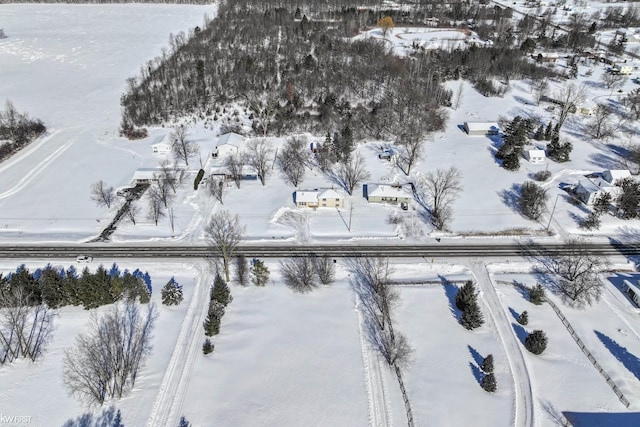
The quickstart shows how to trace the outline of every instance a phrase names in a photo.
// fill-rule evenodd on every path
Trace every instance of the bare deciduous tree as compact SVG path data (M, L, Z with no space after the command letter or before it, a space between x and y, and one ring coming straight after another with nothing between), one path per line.
M266 184L266 178L269 173L273 159L273 150L265 139L258 139L250 141L247 145L249 158L250 158L249 162L255 169L260 179L263 186Z
M237 215L233 216L227 211L219 211L214 213L209 223L206 227L205 232L214 255L222 259L226 280L228 283L230 280L229 265L237 247L241 241L244 233L244 227L241 226Z
M159 170L158 179L164 181L171 189L176 194L177 187L183 182L184 171L182 169L178 169L176 165L172 165L169 161L165 159L159 163Z
M454 110L457 110L461 105L463 97L464 86L465 85L461 82L458 87L454 96L454 98L452 104Z
M640 120L640 88L636 88L628 93L628 94L623 100L624 105L629 109L629 113L631 117L635 120Z
M91 198L98 206L110 208L114 202L116 198L116 194L115 190L113 186L108 186L104 181L100 180L92 185L91 190Z
M593 111L593 115L590 121L586 125L587 132L592 138L597 140L611 138L615 133L616 127L613 123L613 117L614 111L609 106L602 104L598 104Z
M89 405L100 405L108 398L120 398L128 391L133 388L140 368L151 351L152 332L157 313L154 305L149 305L145 314L141 314L136 301L129 301L123 305L118 304L101 318L93 315L90 321L90 332L77 337L75 346L65 351L64 364L64 382L71 395L76 396Z
M140 207L132 201L130 202L125 204L124 207L126 209L124 213L125 218L127 218L134 226L136 223L136 219L138 215L140 212Z
M222 179L218 178L213 178L213 177L208 180L206 187L209 195L213 197L217 200L223 205L223 200L226 189L226 181L223 177Z
M314 269L316 273L321 284L326 285L331 284L335 279L335 264L333 259L327 255L322 256L313 258Z
M608 89L616 89L622 87L626 81L627 77L621 74L613 72L606 72L602 74L602 81L604 86Z
M238 283L242 286L248 286L250 278L250 272L249 263L247 259L244 255L240 255L235 258L236 270L235 269L236 275L236 279Z
M584 86L578 86L573 83L569 83L564 86L555 96L559 106L558 115L558 128L561 129L569 113L575 110L580 103L584 100L585 89Z
M439 169L434 172L430 172L419 180L416 190L422 203L427 205L430 212L431 220L436 229L441 230L445 228L451 219L452 211L450 206L457 197L462 188L461 181L461 173L456 167L451 167L447 169Z
M154 193L162 202L165 209L168 209L169 207L175 199L176 196L172 190L172 186L167 179L167 177L161 174L154 174L154 179L148 191Z
M156 188L152 187L147 190L147 198L149 206L147 214L147 218L155 222L156 227L160 219L166 215L164 206L161 195L157 192Z
M245 155L238 153L227 156L224 161L224 165L227 171L235 183L238 189L241 187L241 181L243 168L246 162Z
M295 188L301 182L304 176L306 165L308 161L306 154L306 138L296 137L292 137L287 140L278 157L277 164L289 183L291 183Z
M46 346L49 341L52 330L52 319L53 315L49 307L43 304L32 305L29 297L22 288L1 288L0 293L0 365L10 363L21 357L27 358L34 362L43 354Z
M540 79L532 81L531 89L537 106L541 104L539 103L548 95L549 85L546 79Z
M189 135L189 128L183 124L181 124L173 129L171 136L171 146L173 155L176 160L184 161L187 166L189 165L189 159L199 153L199 150L195 141L188 139Z
M579 307L583 307L599 300L602 292L603 286L598 275L608 264L607 260L602 256L592 253L584 241L577 240L569 240L563 248L563 255L553 256L539 256L538 259L543 265L545 272L555 276L555 284L557 289L570 304Z
M365 166L362 156L358 152L354 156L350 156L347 160L338 164L333 175L334 180L347 191L349 195L352 195L355 187L361 184L368 179L370 175Z
M313 261L310 257L296 257L285 260L280 263L280 268L281 274L286 285L296 292L305 293L310 291L318 287L318 283L316 279L316 275Z
M545 189L531 181L526 181L521 188L518 201L520 210L523 215L534 220L538 220L543 214L546 207L546 202L548 198L548 195Z

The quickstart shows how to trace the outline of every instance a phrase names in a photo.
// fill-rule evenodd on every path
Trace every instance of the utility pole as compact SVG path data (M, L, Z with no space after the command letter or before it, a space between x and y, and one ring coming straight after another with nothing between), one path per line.
M549 221L547 225L546 230L549 231L549 230L557 204L559 194L557 194L556 197L553 208L550 215Z

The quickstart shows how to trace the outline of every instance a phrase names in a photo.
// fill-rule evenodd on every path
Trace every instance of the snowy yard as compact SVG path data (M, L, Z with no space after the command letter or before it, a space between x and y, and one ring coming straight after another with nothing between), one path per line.
M73 346L77 335L88 332L87 324L91 315L102 313L110 307L104 306L96 310L85 310L81 307L68 306L57 310L52 338L43 358L34 364L21 359L10 365L0 367L0 411L5 415L23 415L32 417L31 425L46 427L63 425L67 420L73 420L85 413L100 412L99 408L88 409L77 400L69 396L63 382L63 363L64 351ZM141 370L134 390L121 400L113 403L121 411L125 425L140 426L145 425L178 340L183 321L191 303L198 272L192 265L173 263L158 264L141 262L133 264L116 261L121 268L148 270L152 278L153 292L151 301L155 304L159 314L155 324L152 353ZM178 307L168 307L161 304L160 290L172 276L183 287L184 301ZM46 261L33 261L26 264L30 271L45 265ZM4 261L0 268L3 274L15 270L15 266Z

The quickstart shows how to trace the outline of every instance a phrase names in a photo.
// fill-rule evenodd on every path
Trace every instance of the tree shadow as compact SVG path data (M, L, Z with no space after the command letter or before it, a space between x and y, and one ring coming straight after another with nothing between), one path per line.
M116 410L112 405L111 407L103 409L101 413L97 415L89 412L83 414L77 417L75 420L71 419L66 422L62 427L124 427L121 415L120 410Z
M467 345L469 351L476 364L476 365L481 366L484 361L483 355L482 357L479 353L479 352L469 345Z
M626 348L621 346L616 342L606 335L594 329L594 332L598 338L617 360L623 364L627 370L633 374L636 378L640 380L640 358L629 352Z
M600 152L589 155L589 162L594 165L604 170L613 169L619 169L623 166L620 161L620 160L612 156Z
M528 288L524 283L513 280L513 285L518 292L525 300L530 301L530 297Z
M637 254L640 249L640 232L634 228L625 226L617 228L617 238L609 237L610 244L615 248L631 262L635 264L636 268L640 268L640 256L635 254L629 253L629 249L631 249L633 253Z
M499 192L497 192L502 202L512 210L520 215L519 198L521 190L521 184L513 184L510 189L506 189Z
M509 311L514 320L518 321L520 314L516 312L513 308L509 307Z
M450 311L453 317L459 322L462 315L462 311L458 309L455 302L455 298L459 290L459 287L449 282L443 277L439 276L440 280L441 279L444 291L449 301L449 305Z
M469 362L469 366L474 377L478 384L481 384L483 379L484 375L480 368L475 364L471 362Z
M516 335L520 342L524 345L526 339L529 334L528 333L522 326L517 323L512 323L512 326Z
M622 413L592 412L578 412L564 411L563 414L570 423L574 426L588 426L609 427L632 426L636 426L640 425L640 413L636 412L631 413L627 412Z

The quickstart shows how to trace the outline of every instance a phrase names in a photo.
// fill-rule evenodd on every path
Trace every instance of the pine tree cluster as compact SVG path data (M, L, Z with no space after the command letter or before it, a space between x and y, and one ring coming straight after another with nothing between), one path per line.
M174 277L172 277L163 288L161 292L162 300L162 305L179 305L183 300L183 295L182 286L176 282Z
M230 290L225 280L218 274L217 274L214 280L214 283L210 293L210 300L207 317L203 325L206 336L210 337L219 333L220 329L221 320L225 313L225 308L233 299L231 295Z
M502 161L502 165L505 169L513 171L518 170L520 166L520 158L523 147L528 142L529 136L533 129L533 121L530 119L525 119L520 116L516 116L507 126L503 136L503 144L496 153L496 158Z
M517 320L519 324L525 326L527 325L529 320L528 317L528 313L527 311L523 311L519 316Z
M482 313L477 302L477 294L475 291L473 281L467 281L458 292L455 298L456 305L463 313L460 320L461 325L465 327L466 329L471 330L475 329L483 325L484 321Z
M86 309L90 309L113 303L124 298L138 300L142 303L149 302L151 294L151 278L147 272L144 273L138 269L132 272L125 269L122 273L115 262L108 271L101 264L92 274L87 267L80 274L73 265L66 269L49 265L39 268L32 273L23 265L19 266L13 273L8 274L4 277L0 276L0 287L10 290L19 289L29 296L29 303L34 306L43 303L52 308L56 308L68 305L81 305Z
M269 270L262 260L257 259L253 259L251 263L251 277L252 283L256 286L260 286L260 287L264 286L268 283L269 277Z
M545 292L544 288L541 284L537 283L536 285L531 288L529 288L529 298L530 302L536 305L541 305L545 300Z
M542 353L546 348L548 341L546 334L541 330L535 330L529 334L525 340L525 346L532 354L538 355Z

